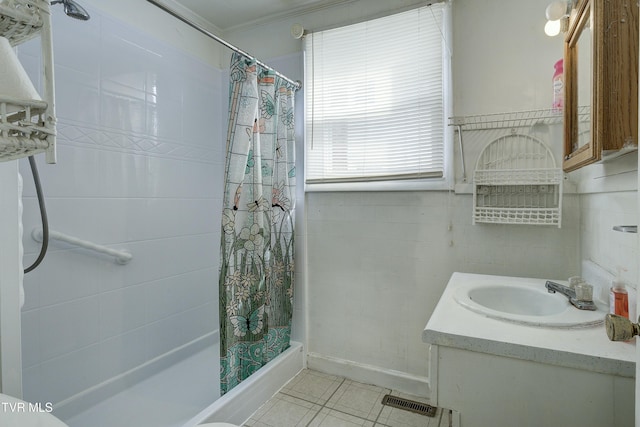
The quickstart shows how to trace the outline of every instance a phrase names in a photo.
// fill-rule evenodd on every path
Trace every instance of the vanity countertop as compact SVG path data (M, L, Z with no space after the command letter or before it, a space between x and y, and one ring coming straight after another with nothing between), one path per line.
M442 296L422 333L422 339L426 343L509 357L627 377L635 377L635 339L630 342L610 342L606 334L604 324L584 328L568 329L541 327L518 324L491 318L467 309L456 302L453 297L455 291L461 286L465 286L474 281L485 281L490 280L497 283L530 284L543 288L547 279L524 278L463 273L456 272L452 275ZM553 280L561 284L567 281Z

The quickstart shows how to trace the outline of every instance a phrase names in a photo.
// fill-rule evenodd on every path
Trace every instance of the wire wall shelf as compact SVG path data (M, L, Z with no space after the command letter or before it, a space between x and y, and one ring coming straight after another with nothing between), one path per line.
M8 58L0 57L0 64L6 64L15 59L15 54L10 47L14 47L37 36L41 37L42 69L42 92L41 99L22 99L6 93L0 93L0 161L12 160L44 152L48 163L56 163L55 140L55 127L53 59L50 6L48 0L1 0L0 5L0 37L4 37L3 43L9 43L1 56L9 54Z
M0 35L8 39L12 46L22 43L38 35L45 23L45 13L49 15L49 3L44 0L6 0L0 3Z
M557 183L561 182L563 178L563 170L559 169L529 169L517 170L513 169L509 170L476 170L474 174L474 183L481 185L507 186L512 185L542 185L552 183Z
M477 115L463 116L455 116L449 118L449 126L454 126L459 127L459 130L473 130L502 129L528 127L541 124L562 124L564 119L563 112L551 109L534 110ZM590 120L590 106L583 106L578 108L578 121L582 122Z
M511 134L496 139L488 144L479 156L473 178L473 223L527 224L534 225L550 225L561 226L562 185L564 176L561 169L557 168L553 154L543 142L529 135Z
M554 208L549 209L515 208L488 208L478 207L475 211L476 218L474 218L477 222L501 224L519 224L526 225L530 224L559 226L561 219L559 210Z
M459 149L461 157L462 181L467 183L467 168L465 160L465 145L463 141L463 133L467 131L492 131L493 135L503 134L510 130L510 134L545 132L548 125L561 125L564 120L563 112L553 109L538 109L524 111L508 112L449 117L449 126L453 126L457 132ZM591 106L579 106L578 111L578 123L587 125L591 119ZM475 132L469 134L474 137Z
M43 101L26 101L12 100L0 97L0 160L5 161L17 159L31 155L48 151L51 147L50 138L55 136L55 130L46 126L47 103ZM6 112L14 109L18 109L17 113L10 114Z

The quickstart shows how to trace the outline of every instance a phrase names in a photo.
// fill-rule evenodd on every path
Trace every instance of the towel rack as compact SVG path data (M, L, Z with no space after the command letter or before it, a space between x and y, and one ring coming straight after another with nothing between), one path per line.
M115 257L115 262L122 265L129 263L132 259L133 255L127 251L123 250L118 250L84 240L55 231L51 230L49 232L49 238L61 241L90 250ZM38 242L43 242L42 228L35 228L32 232L32 238Z

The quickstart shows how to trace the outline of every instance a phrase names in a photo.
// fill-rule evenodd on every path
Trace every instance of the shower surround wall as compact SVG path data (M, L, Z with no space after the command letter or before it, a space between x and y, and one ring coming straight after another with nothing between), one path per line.
M190 343L216 340L218 317L217 285L223 169L223 125L226 114L226 88L221 88L221 71L184 52L90 7L92 19L86 23L68 19L57 7L53 9L58 128L58 164L45 166L42 157L38 159L52 230L133 253L133 259L128 265L117 265L112 258L53 242L41 267L25 276L26 301L22 317L24 399L54 404L54 410L63 401ZM34 188L26 160L19 161L25 184L24 196L25 266L35 259L39 246L28 235L40 222ZM39 76L38 40L19 48L19 57L31 76Z

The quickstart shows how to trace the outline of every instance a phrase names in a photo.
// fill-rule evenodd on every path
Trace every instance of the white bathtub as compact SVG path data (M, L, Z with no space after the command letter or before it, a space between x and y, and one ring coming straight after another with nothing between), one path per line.
M303 366L302 344L293 341L290 348L224 396L219 395L219 355L218 332L211 334L172 351L156 359L61 403L54 404L54 415L72 427L110 427L124 425L134 425L138 427L192 427L204 422L225 421L241 425L263 403L299 372Z
M291 347L277 357L223 396L218 399L186 423L182 427L194 427L204 423L217 422L227 422L240 425L248 419L254 412L302 369L304 363L302 343L291 341Z

